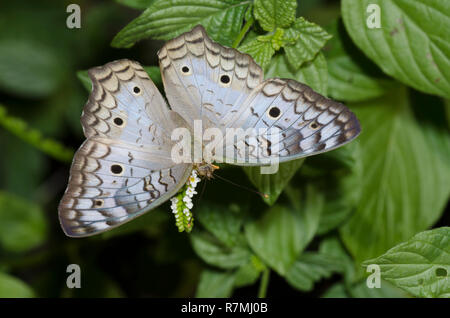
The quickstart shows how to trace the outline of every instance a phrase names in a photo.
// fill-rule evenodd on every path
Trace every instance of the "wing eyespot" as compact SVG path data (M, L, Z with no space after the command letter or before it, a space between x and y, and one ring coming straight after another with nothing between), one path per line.
M274 120L278 119L281 115L282 113L279 107L275 106L268 108L267 114L270 119Z
M137 96L141 94L142 93L142 89L141 91L140 87L136 86L134 86L132 92L133 90L133 94Z
M94 207L97 208L101 208L103 206L104 202L104 201L100 199L96 199L95 201L94 199Z
M190 75L191 74L191 70L188 66L184 65L181 69L182 74L186 75Z
M315 130L319 128L321 126L316 122L314 121L310 123L309 126L310 129Z
M124 121L123 119L119 117L115 117L113 120L113 122L116 126L121 127L124 125Z
M221 85L224 86L229 86L231 83L231 79L229 75L225 74L223 75L221 75L220 80Z
M122 174L124 170L122 165L118 164L112 164L110 168L112 173L116 175L120 175Z

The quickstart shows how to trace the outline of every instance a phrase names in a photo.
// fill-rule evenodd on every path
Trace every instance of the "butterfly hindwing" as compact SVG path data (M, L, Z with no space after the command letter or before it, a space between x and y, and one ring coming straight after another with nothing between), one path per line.
M76 153L71 169L69 185L61 201L59 208L60 223L68 236L86 236L101 232L126 222L166 201L177 192L186 181L189 175L191 166L187 164L179 165L170 164L170 157L157 149L132 147L123 143L106 139L94 138L86 141Z
M172 142L170 138L170 132L176 125L177 115L168 108L163 98L146 73L138 63L127 60L120 60L90 70L89 74L93 83L93 90L83 111L82 123L87 139L76 153L72 164L68 186L59 206L59 218L65 233L70 236L85 236L99 233L128 221L168 200L184 185L192 168L190 164L175 164L171 159Z

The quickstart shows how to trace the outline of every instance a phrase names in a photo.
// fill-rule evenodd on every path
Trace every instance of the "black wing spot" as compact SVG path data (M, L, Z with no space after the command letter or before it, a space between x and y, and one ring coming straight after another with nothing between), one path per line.
M112 173L117 175L122 173L123 172L123 168L122 166L117 164L113 164L111 167L111 171Z
M231 79L230 79L229 75L225 75L227 74L223 75L220 78L221 83L226 84L230 83Z
M124 122L121 118L117 117L115 118L113 119L115 120L113 120L116 125L118 126L122 126Z
M141 89L137 86L136 85L133 89L134 94L136 94L136 95L140 93L141 91Z
M277 107L275 106L270 108L268 113L269 117L271 117L273 119L278 119L281 114L281 110Z

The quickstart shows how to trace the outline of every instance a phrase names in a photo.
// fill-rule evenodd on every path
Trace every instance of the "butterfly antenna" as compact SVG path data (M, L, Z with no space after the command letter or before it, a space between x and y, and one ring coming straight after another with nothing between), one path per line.
M203 183L201 192L199 198L198 196L198 201L200 201L203 196L204 193L206 188L207 180L205 177L205 182Z
M214 177L216 177L220 179L233 185L246 190L257 194L266 199L269 198L269 195L258 191L254 189L238 184L223 177L217 174L214 174Z

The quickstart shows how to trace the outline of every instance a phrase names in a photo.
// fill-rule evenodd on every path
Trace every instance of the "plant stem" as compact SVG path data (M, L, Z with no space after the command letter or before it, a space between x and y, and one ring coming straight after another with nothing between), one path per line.
M266 297L268 284L269 282L270 270L271 269L267 268L263 271L262 276L260 282L260 284L258 294L258 298L264 298Z
M237 48L238 46L245 36L250 27L252 26L254 22L254 18L252 16L245 24L238 36L234 42L232 46L233 48Z

